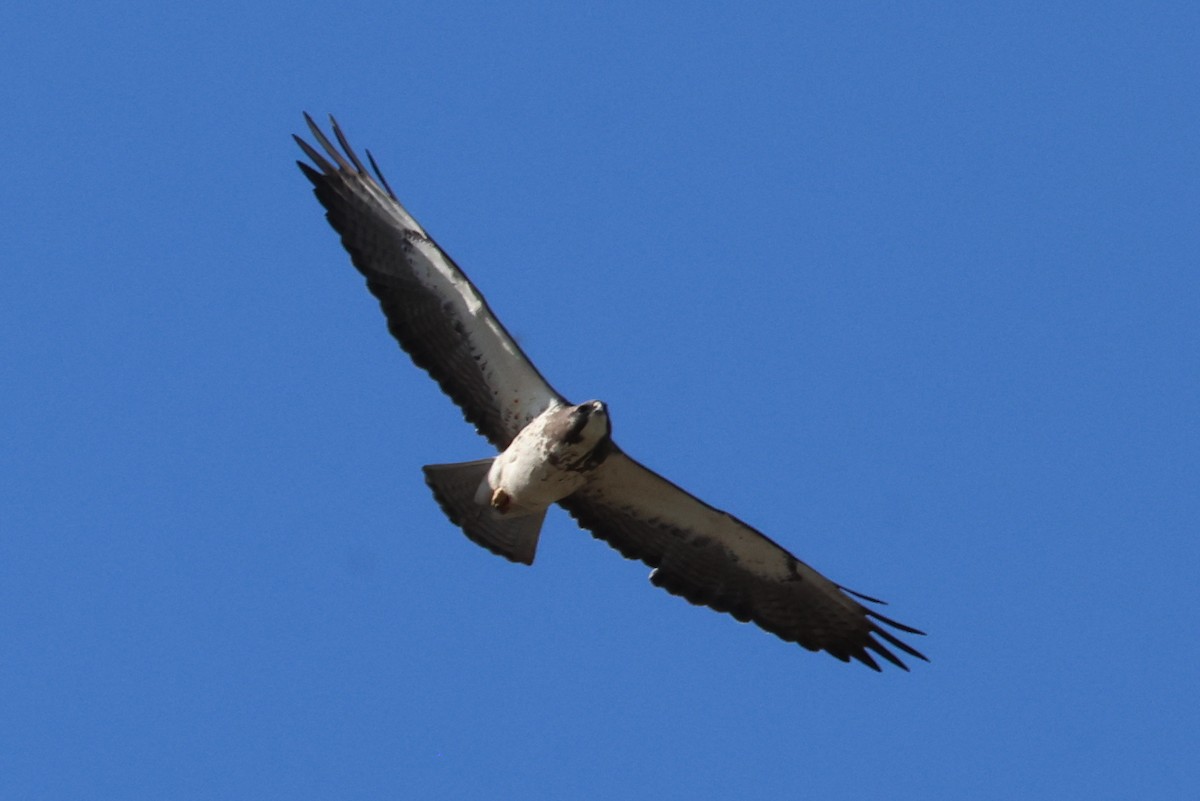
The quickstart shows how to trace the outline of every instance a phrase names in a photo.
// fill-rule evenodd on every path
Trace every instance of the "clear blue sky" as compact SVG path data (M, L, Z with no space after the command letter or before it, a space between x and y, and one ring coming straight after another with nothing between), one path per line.
M1200 396L1200 13L1194 3L938 4L440 3L21 3L0 10L0 86L6 147L0 253L0 799L750 799L1193 799L1200 790L1199 644ZM925 629L930 664L879 675L811 653L652 588L646 571L552 513L534 568L515 567L473 545L443 518L421 480L421 464L485 457L487 445L395 345L294 163L301 111L336 114L358 148L371 148L404 202L469 273L550 380L569 398L608 400L621 446L680 484L759 527L836 581L889 600L888 614Z

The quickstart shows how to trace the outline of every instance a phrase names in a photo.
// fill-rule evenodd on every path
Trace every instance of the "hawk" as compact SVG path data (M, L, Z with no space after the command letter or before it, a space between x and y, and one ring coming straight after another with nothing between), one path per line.
M369 172L330 117L336 146L305 113L309 131L320 149L293 137L312 163L298 162L354 264L381 305L390 331L417 366L423 368L461 409L465 417L500 453L491 459L424 466L425 479L441 509L472 541L514 562L532 564L547 508L558 503L582 526L625 556L651 566L650 582L697 605L724 612L812 651L823 650L845 663L853 658L878 672L877 656L907 671L900 655L928 660L893 632L924 634L863 605L883 602L837 585L742 520L699 499L631 458L613 440L608 407L598 399L573 405L548 383L494 314L471 280L403 207L368 151Z

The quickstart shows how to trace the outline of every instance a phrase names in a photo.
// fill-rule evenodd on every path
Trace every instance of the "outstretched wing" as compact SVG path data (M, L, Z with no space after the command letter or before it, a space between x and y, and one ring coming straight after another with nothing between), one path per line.
M296 162L309 180L356 268L365 276L369 290L379 300L392 334L417 365L427 371L462 410L466 419L497 448L503 450L527 423L552 405L566 402L545 380L494 315L478 289L397 200L368 152L374 176L368 173L332 117L331 126L341 149L333 145L306 113L307 125L324 154L298 137L293 137L313 163Z
M885 629L883 625L911 634L924 633L892 620L858 603L845 588L833 583L761 533L731 515L706 504L617 450L612 453L583 488L559 502L581 524L629 558L638 559L652 567L651 582L694 603L729 613L742 622L752 621L769 632L813 651L825 650L843 662L853 658L876 670L880 669L871 652L906 670L906 665L889 647L927 662L926 657ZM852 593L868 603L880 601Z

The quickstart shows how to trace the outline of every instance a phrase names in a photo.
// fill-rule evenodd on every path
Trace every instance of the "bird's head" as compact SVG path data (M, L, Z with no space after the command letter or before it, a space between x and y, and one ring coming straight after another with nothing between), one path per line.
M611 432L611 425L606 404L598 400L592 400L573 407L570 412L570 429L567 437L568 441L597 442L607 437Z

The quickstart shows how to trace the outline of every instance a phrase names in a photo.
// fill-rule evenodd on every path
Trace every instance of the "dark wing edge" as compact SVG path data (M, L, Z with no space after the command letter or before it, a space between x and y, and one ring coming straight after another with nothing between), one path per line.
M339 147L335 146L306 112L307 126L323 153L298 136L292 136L312 163L296 162L311 183L329 221L384 312L391 333L417 366L425 370L461 409L466 420L502 451L528 422L552 405L566 401L552 388L504 328L472 282L402 206L368 151L373 177L355 153L335 119L329 121Z
M882 670L872 653L907 672L908 667L897 653L925 661L929 659L883 626L911 635L925 634L858 603L853 597L872 603L883 604L830 581L764 535L734 517L707 504L620 452L614 452L585 487L559 502L579 524L626 556L652 566L651 583L696 604L729 614L741 622L753 622L770 633L815 652L823 650L845 663L853 659L876 671Z

